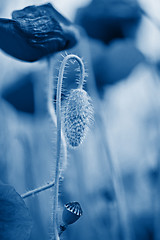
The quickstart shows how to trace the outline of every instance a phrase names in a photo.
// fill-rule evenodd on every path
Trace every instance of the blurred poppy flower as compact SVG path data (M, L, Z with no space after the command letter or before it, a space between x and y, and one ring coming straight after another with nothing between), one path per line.
M15 239L20 240L28 240L30 237L30 235L32 227L32 221L28 210L23 200L20 196L11 185L3 184L0 181L0 239L3 240L8 239L6 240L11 240Z
M120 39L128 38L132 38L140 22L141 18L141 9L139 4L137 0L129 0L131 1L125 0L92 0L89 5L82 8L78 9L76 16L76 23L82 26L86 31L91 38L99 39L100 40L107 44L109 44L112 40L122 38Z
M12 56L16 58L21 60L30 62L38 60L43 57L49 54L70 48L74 46L77 42L77 36L78 36L76 28L65 18L49 3L44 5L36 6L29 6L21 10L15 11L12 14L12 19L8 19L0 18L0 30L1 34L0 43L0 48Z
M103 91L106 86L118 83L120 81L127 79L129 75L130 75L134 68L138 66L138 64L143 63L145 62L145 58L143 54L138 50L133 41L126 39L124 40L116 40L114 41L108 46L104 44L100 44L98 40L94 40L90 41L91 52L93 68L96 79L96 83L98 88L100 92Z

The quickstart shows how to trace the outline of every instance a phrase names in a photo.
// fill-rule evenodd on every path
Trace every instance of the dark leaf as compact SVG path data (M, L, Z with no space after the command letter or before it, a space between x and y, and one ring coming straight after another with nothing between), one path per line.
M73 47L77 42L77 36L78 36L76 28L66 19L49 3L44 5L36 6L30 6L20 10L12 12L12 20L6 19L0 19L0 30L1 34L0 43L0 48L12 56L21 60L32 62L37 60L49 54L53 53Z
M21 240L27 240L29 239L32 226L32 222L27 208L23 200L20 196L14 189L12 186L0 183L0 239L3 240L16 240L14 239Z

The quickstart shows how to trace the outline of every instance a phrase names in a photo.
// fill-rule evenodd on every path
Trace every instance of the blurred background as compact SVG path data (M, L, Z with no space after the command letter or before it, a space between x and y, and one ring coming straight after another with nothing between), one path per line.
M61 183L59 196L60 206L60 217L64 204L70 201L79 201L83 210L83 215L78 222L70 226L62 235L62 239L73 240L97 240L101 239L120 240L160 240L159 226L160 218L160 120L160 17L159 13L160 5L160 0L66 0L53 0L50 1L57 10L75 24L80 33L80 39L78 44L66 52L76 54L84 59L88 75L85 88L92 98L95 112L95 121L83 145L77 150L68 149L68 162L64 172L64 179ZM0 51L0 149L0 180L14 186L16 191L20 194L51 181L54 177L56 142L56 128L51 122L47 108L48 68L46 59L32 63L28 63L17 60L2 51ZM53 191L48 190L34 197L25 200L34 221L30 240L48 240L52 234L52 213ZM11 12L33 4L38 5L48 2L39 0L2 0L0 7L0 18L11 18ZM64 84L62 101L69 89L76 87L74 70L75 66L70 63ZM54 68L54 75L58 76L59 60L63 59L60 52L53 56Z

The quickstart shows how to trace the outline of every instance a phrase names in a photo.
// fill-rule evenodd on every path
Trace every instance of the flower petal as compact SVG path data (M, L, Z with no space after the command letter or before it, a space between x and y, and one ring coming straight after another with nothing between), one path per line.
M49 3L44 5L36 6L30 6L20 10L12 12L12 20L6 19L0 19L0 29L1 33L0 46L5 52L19 59L26 61L35 61L49 54L70 48L76 44L78 40L78 36L76 28L66 19Z

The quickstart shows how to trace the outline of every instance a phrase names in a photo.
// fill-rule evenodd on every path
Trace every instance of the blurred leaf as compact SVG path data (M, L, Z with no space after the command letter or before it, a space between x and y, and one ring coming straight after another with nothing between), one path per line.
M77 42L77 31L75 27L65 18L49 3L44 5L36 6L30 6L20 10L12 12L12 20L0 18L0 30L1 34L0 43L0 48L12 56L21 60L30 62L35 61L49 54L53 53L73 47Z
M15 190L12 186L0 183L0 239L3 240L16 240L14 239L21 240L25 240L29 239L32 226L32 222L27 208L23 200L20 196Z

